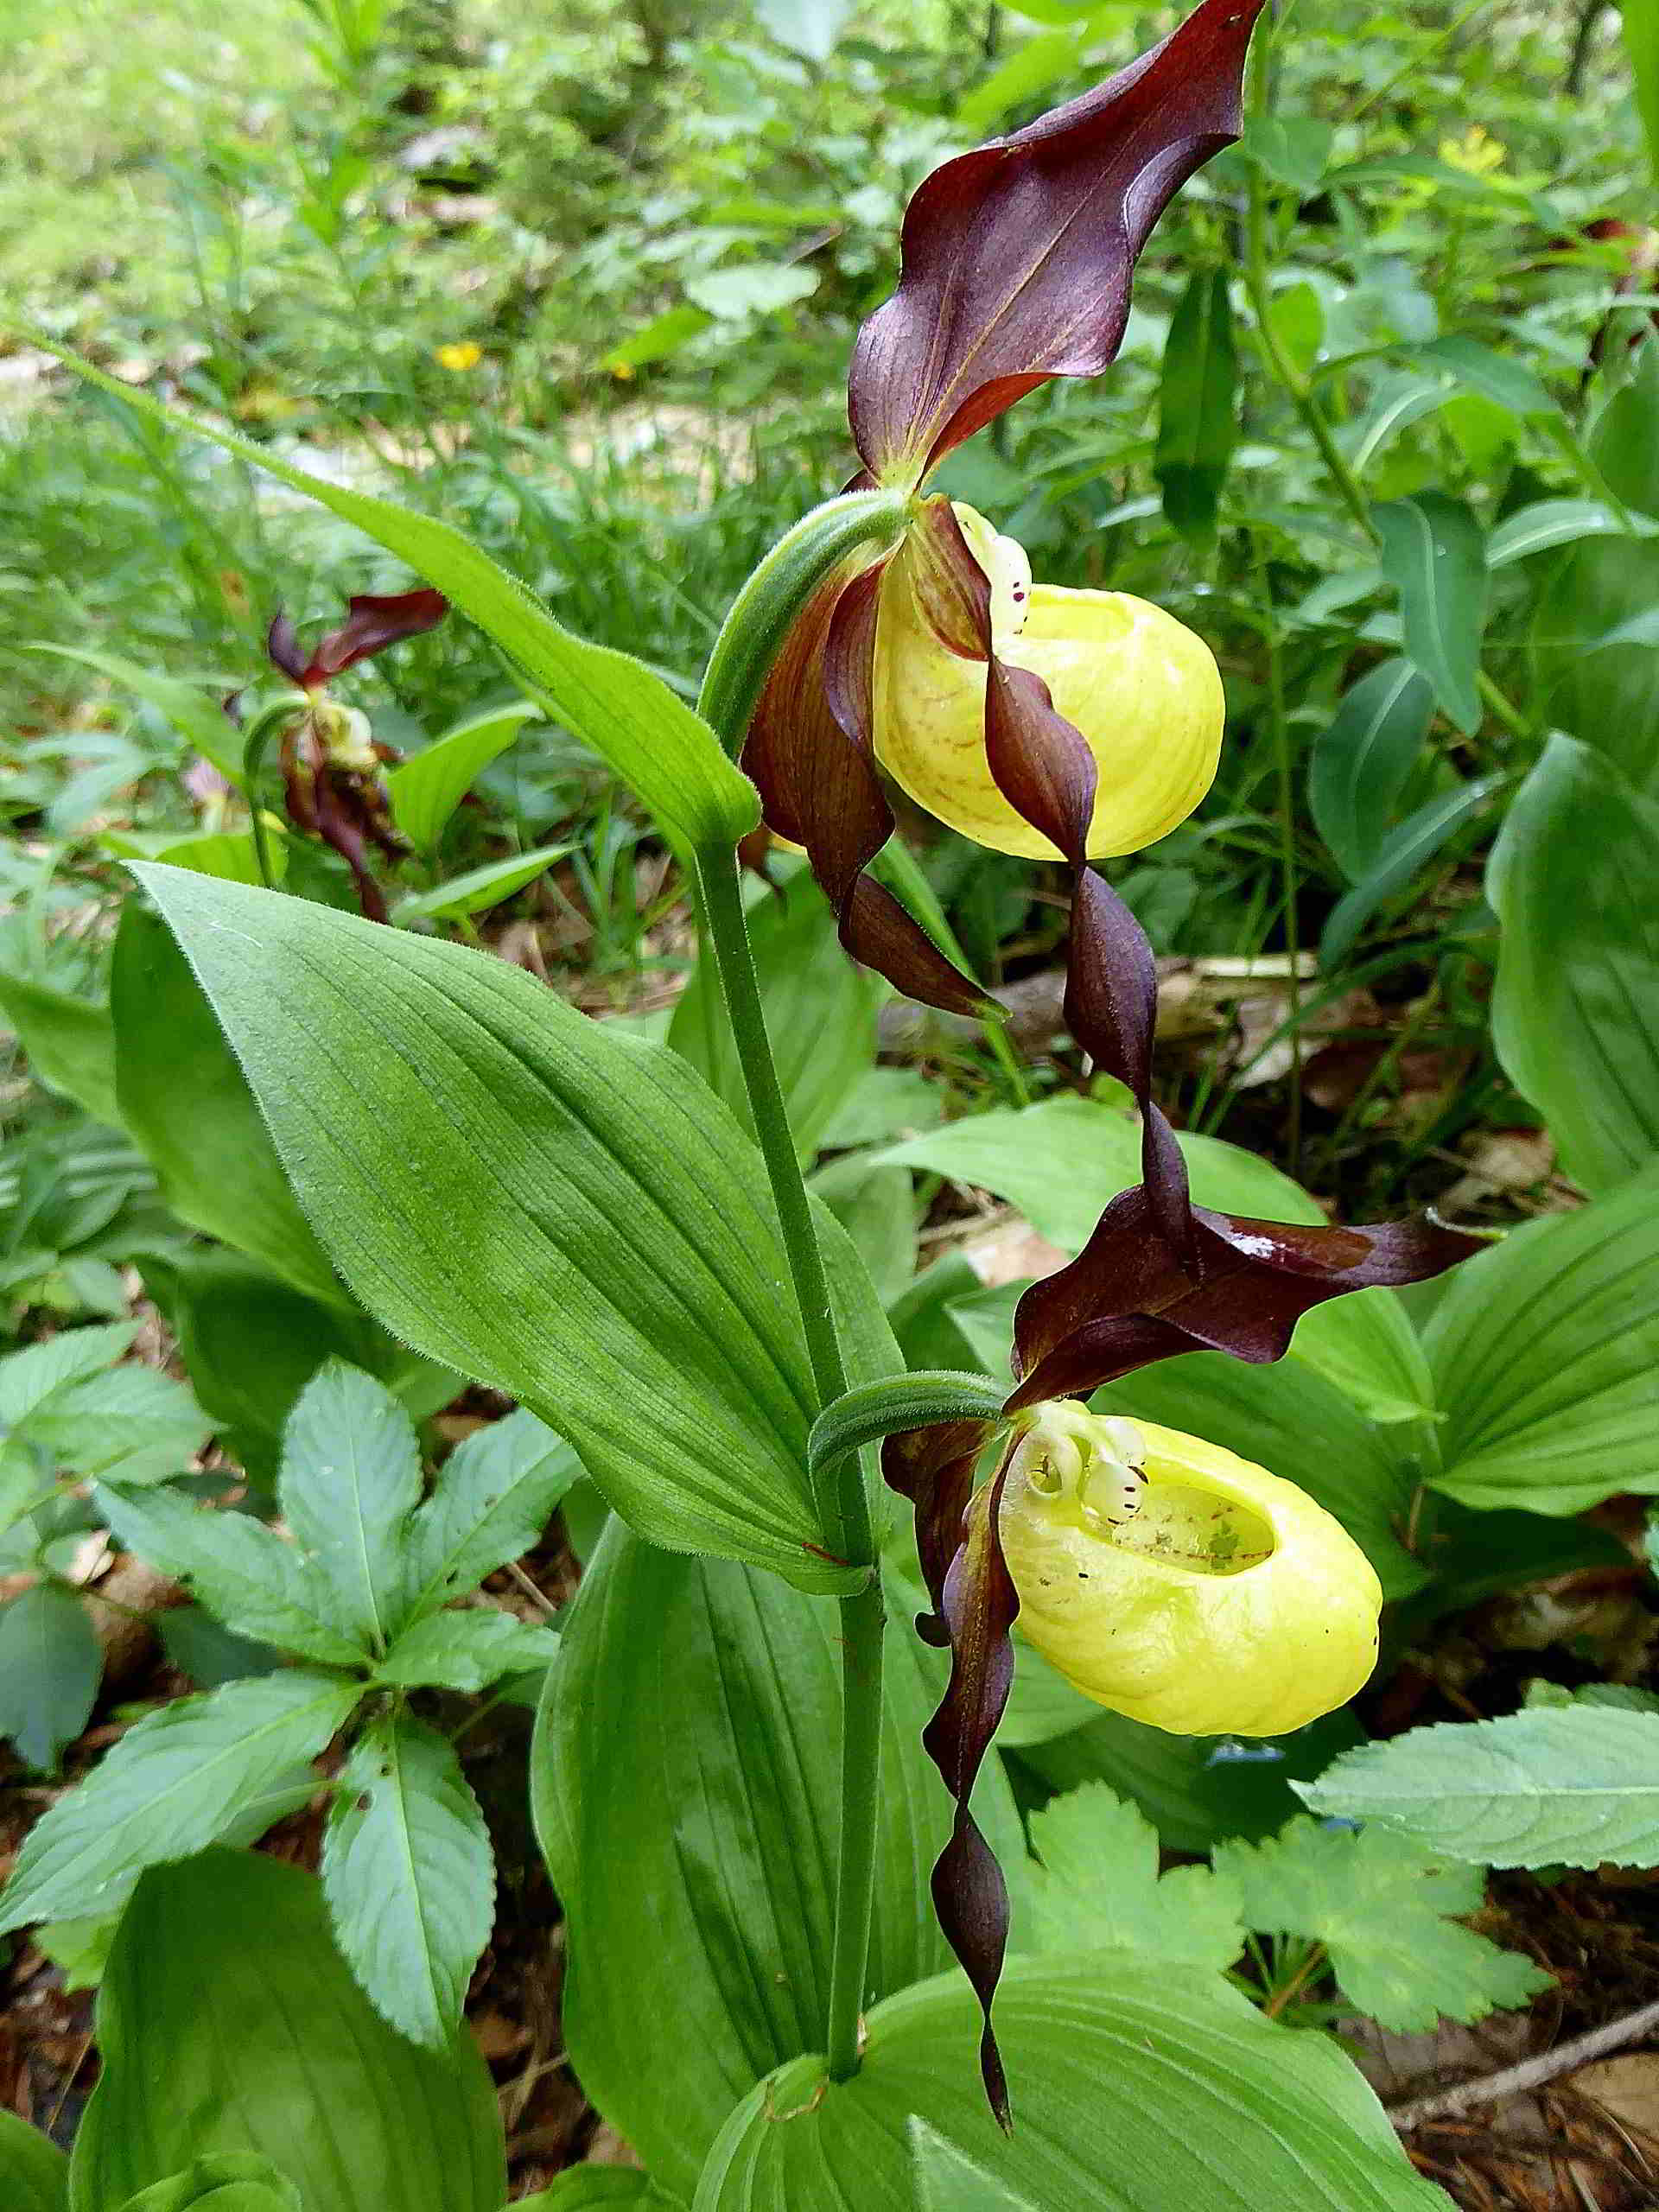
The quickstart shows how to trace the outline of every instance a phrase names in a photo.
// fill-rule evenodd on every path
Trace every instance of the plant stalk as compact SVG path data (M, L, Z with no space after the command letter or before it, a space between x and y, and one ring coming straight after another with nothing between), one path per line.
M829 1547L842 1560L869 1570L865 1587L840 1599L842 1688L841 1812L826 2048L831 2078L843 2080L856 2071L872 1913L882 1722L883 1599L863 1470L858 1454L848 1454L824 1470L817 1501ZM846 1392L847 1379L823 1261L768 1036L744 913L735 854L720 847L698 853L698 873L704 920L737 1050L755 1131L766 1169L802 1320L819 1411Z

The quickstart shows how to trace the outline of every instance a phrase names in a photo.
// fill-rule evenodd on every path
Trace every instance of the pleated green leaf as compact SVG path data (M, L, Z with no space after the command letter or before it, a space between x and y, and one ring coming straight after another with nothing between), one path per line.
M1477 680L1485 613L1487 580L1484 540L1480 526L1466 505L1442 493L1433 491L1380 505L1372 511L1381 542L1380 558L1385 577L1398 594L1407 655L1433 684L1444 711L1463 731L1472 732L1480 725L1481 708Z
M1164 2212L1171 2206L1243 2212L1281 2206L1300 2212L1447 2212L1445 2196L1414 2173L1379 2104L1350 2060L1325 2037L1279 2026L1211 1974L1098 1952L1073 1962L1016 1961L1002 1980L995 2015L1014 2102L1014 2135L1004 2139L984 2107L975 2063L979 2019L969 1993L950 1977L909 1990L874 2009L861 2071L848 2084L824 2085L821 2060L799 2059L760 2086L732 2116L709 2158L694 2200L694 2212L915 2212L910 2123L918 2117L1020 2202L1101 2212Z
M146 1876L125 1912L100 1993L96 2028L103 2070L77 2140L70 2212L103 2212L213 2152L262 2154L294 2185L307 2212L499 2212L506 2190L501 2129L493 2089L475 2046L463 2035L441 2055L421 2050L385 2024L359 1987L334 1943L315 1878L268 1857L219 1850Z
M1567 1172L1592 1193L1611 1190L1659 1153L1659 1026L1652 1016L1659 985L1659 909L1651 891L1659 876L1659 802L1637 792L1610 760L1571 738L1555 735L1516 797L1489 861L1486 892L1503 925L1492 1015L1494 1042L1507 1074L1548 1121Z
M839 1649L830 1609L804 1606L775 1581L731 1565L665 1555L612 1525L563 1623L563 1652L549 1681L533 1757L532 1793L537 1827L567 1917L568 1969L562 2013L568 2045L582 2087L666 2188L690 2196L702 2156L735 2101L784 2058L816 2047L823 2033L831 1939L831 1888L838 1823ZM950 1802L920 1745L920 1731L943 1689L942 1662L918 1643L896 1603L885 1677L887 1700L870 1993L880 1997L937 1971L948 1958L928 1897L928 1872L949 1831ZM988 1773L976 1806L1014 1885L1024 1855L1017 1820L1001 1772Z
M1433 1484L1474 1507L1516 1507L1538 1514L1573 1515L1618 1493L1659 1494L1659 1164L1618 1191L1575 1212L1530 1222L1455 1272L1432 1316L1426 1339L1446 1417L1440 1433L1446 1466Z
M143 874L185 947L244 1066L302 1204L362 1304L416 1350L517 1398L569 1440L612 1504L653 1541L748 1560L817 1590L843 1587L848 1577L810 1548L823 1543L803 1470L812 1388L759 1156L679 1056L591 1022L522 971L481 953L387 930L307 902L153 868Z
M1395 658L1370 671L1345 694L1332 722L1315 739L1309 759L1308 801L1319 835L1351 882L1359 883L1374 868L1413 768L1420 757L1433 712L1433 688L1409 662Z
M480 771L516 741L525 723L537 717L538 709L522 701L471 716L412 758L391 769L385 777L394 821L400 834L423 853L435 849L451 817Z

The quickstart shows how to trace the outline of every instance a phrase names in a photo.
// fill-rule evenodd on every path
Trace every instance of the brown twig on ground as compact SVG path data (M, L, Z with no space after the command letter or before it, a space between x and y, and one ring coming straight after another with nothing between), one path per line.
M1508 2096L1529 2091L1590 2061L1630 2044L1659 2026L1659 2000L1500 2072L1413 2100L1389 2111L1395 2129L1405 2133L1430 2120L1453 2117L1481 2106L1495 2103Z

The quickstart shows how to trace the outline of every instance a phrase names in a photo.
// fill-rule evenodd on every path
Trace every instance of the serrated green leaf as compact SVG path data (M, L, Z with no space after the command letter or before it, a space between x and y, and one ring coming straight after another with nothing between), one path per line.
M558 1635L550 1628L526 1624L491 1606L445 1611L425 1617L397 1636L375 1671L378 1681L409 1688L429 1686L474 1694L505 1675L547 1666L557 1654Z
M401 835L423 853L433 852L456 808L482 769L515 742L526 722L535 719L540 711L533 703L521 701L503 708L489 709L462 721L415 756L388 771L385 779L395 823Z
M1432 1315L1425 1341L1447 1416L1441 1431L1445 1470L1430 1477L1433 1485L1476 1508L1514 1507L1555 1516L1577 1513L1618 1493L1659 1494L1659 1162L1629 1183L1579 1211L1529 1223L1457 1270Z
M493 1863L487 1829L454 1751L443 1737L406 1716L377 1719L356 1742L346 1761L324 1839L321 1874L324 1893L340 1948L377 2009L394 2027L429 2049L448 2050L454 2038L470 1976L491 1931L494 1901Z
M128 2199L121 2212L306 2212L294 2185L267 2158L254 2153L231 2152L194 2160L189 2167Z
M1433 692L1427 678L1404 659L1392 658L1375 668L1344 695L1335 717L1315 740L1309 760L1308 802L1320 836L1351 882L1362 881L1374 868L1410 774L1421 753L1433 711Z
M651 671L626 654L580 639L562 626L528 588L458 531L437 519L311 475L272 451L201 419L174 416L148 395L67 354L60 356L73 372L151 420L167 423L187 436L205 437L289 485L364 531L410 565L495 640L548 700L558 719L599 753L673 836L689 848L702 841L727 844L753 830L760 813L753 788L726 756L713 732Z
M529 884L571 849L568 843L558 843L482 865L425 891L399 899L391 918L395 925L404 926L421 918L453 920L480 912L502 903Z
M1302 1936L1324 1942L1342 1993L1356 2010L1391 2031L1429 2031L1441 2017L1468 2023L1497 2009L1521 2006L1552 1981L1524 1955L1503 1949L1457 1922L1484 1904L1484 1875L1478 1867L1448 1864L1376 1827L1363 1830L1328 1828L1304 1817L1263 1842L1223 1844L1214 1855L1217 1875L1230 1883L1248 1925L1260 1932Z
M247 1514L196 1506L165 1488L139 1494L100 1487L93 1493L99 1510L124 1546L154 1567L191 1585L202 1605L227 1629L328 1666L360 1666L368 1655L334 1622L330 1594L319 1574L270 1528Z
M0 2108L0 2184L9 2212L64 2212L67 2203L68 2162L64 2153L42 2133L9 2111Z
M825 2084L821 2059L798 2058L764 2082L734 2110L708 2159L694 2202L701 2212L915 2212L909 2126L918 2116L993 2180L1038 2205L1128 2212L1166 2206L1234 2212L1294 2206L1296 2212L1447 2212L1447 2199L1413 2171L1386 2116L1352 2063L1326 2038L1277 2025L1214 1975L1100 1953L1085 1961L1016 1960L1005 1973L996 2001L997 2030L1013 2094L1014 2134L1004 2139L984 2106L977 2076L978 2009L957 1975L921 1985L874 2007L860 2073L844 2084Z
M1300 1796L1316 1812L1380 1821L1440 1853L1493 1866L1596 1866L1604 1862L1645 1866L1659 1864L1659 1714L1577 1706L1567 1711L1530 1710L1479 1723L1435 1725L1349 1752L1313 1783L1294 1784Z
M785 1274L762 1166L728 1116L675 1053L611 1033L504 962L283 897L158 869L144 874L197 962L307 1202L365 1306L416 1349L526 1403L568 1439L610 1501L655 1541L752 1558L807 1588L836 1590L849 1578L829 1560L801 1464L812 1389L798 1317L777 1290ZM830 1236L829 1265L849 1301L868 1299Z
M58 1393L31 1418L29 1435L50 1452L59 1465L79 1476L126 1484L148 1484L188 1471L213 1427L187 1387L151 1367L129 1363L81 1381Z
M1442 493L1430 492L1378 505L1372 511L1381 541L1380 558L1385 577L1398 592L1407 655L1432 683L1446 714L1465 733L1478 729L1482 712L1477 683L1486 599L1486 561L1483 532L1468 507Z
M296 2187L306 2212L500 2212L506 2190L501 2129L493 2088L474 2044L463 2034L441 2056L419 2048L384 2024L359 1987L334 1941L317 1879L268 1856L219 1850L146 1876L127 1909L99 1997L96 2027L102 2071L77 2139L71 2212L102 2212L199 2158L230 2152L263 2154Z
M334 1678L297 1672L232 1683L207 1696L176 1700L133 1726L86 1780L52 1806L29 1833L0 1899L0 1933L38 1920L92 1916L115 1909L145 1868L197 1853L222 1835L242 1806L302 1762L319 1755L349 1715L359 1695L359 1686Z
M78 1738L91 1715L102 1674L102 1653L81 1599L58 1583L41 1581L0 1606L0 1737L10 1738L26 1764L38 1770L54 1770L63 1748Z
M1160 1876L1158 1833L1141 1810L1097 1782L1052 1801L1030 1821L1031 1842L1039 1865L1033 1874L1032 1948L1066 1957L1087 1949L1115 1949L1220 1972L1231 1965L1243 1948L1244 1929L1236 1884L1202 1867L1179 1868Z
M452 1599L467 1594L498 1567L520 1556L539 1541L556 1507L585 1471L573 1450L533 1414L521 1408L465 1438L451 1453L408 1529L407 1546L410 1621L440 1608Z
M111 1325L63 1330L49 1338L0 1357L0 1432L16 1431L26 1424L60 1393L99 1373L128 1350L137 1332L137 1323L125 1320Z
M1651 1019L1655 975L1659 974L1659 912L1647 890L1659 876L1659 804L1634 789L1610 760L1571 738L1556 734L1516 795L1487 865L1486 892L1503 925L1493 1007L1493 1041L1506 1073L1548 1120L1567 1172L1593 1194L1611 1190L1659 1154L1659 1025Z
M304 1293L331 1305L344 1302L334 1270L294 1199L246 1080L170 931L160 918L134 899L126 903L117 933L111 977L118 1092L122 1119L155 1168L164 1198L186 1221L263 1262ZM212 880L175 870L178 880L213 888Z
M320 1368L301 1395L288 1421L277 1497L301 1554L330 1593L332 1623L364 1650L383 1653L405 1614L405 1530L423 1490L419 1447L413 1425L396 1398L373 1378L335 1358Z

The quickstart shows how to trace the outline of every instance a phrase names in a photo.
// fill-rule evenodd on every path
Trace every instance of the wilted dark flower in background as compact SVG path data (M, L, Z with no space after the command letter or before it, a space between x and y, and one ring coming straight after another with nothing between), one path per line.
M401 859L408 850L393 827L381 766L397 756L374 739L365 715L328 699L326 690L332 677L393 644L435 627L448 611L448 601L436 590L423 589L403 594L351 597L346 623L322 636L308 656L288 616L279 613L269 628L266 650L273 664L308 694L308 704L282 735L281 755L289 815L297 826L321 838L342 856L351 870L365 918L384 922L388 915L385 898L367 864L367 849L372 845L389 860Z

